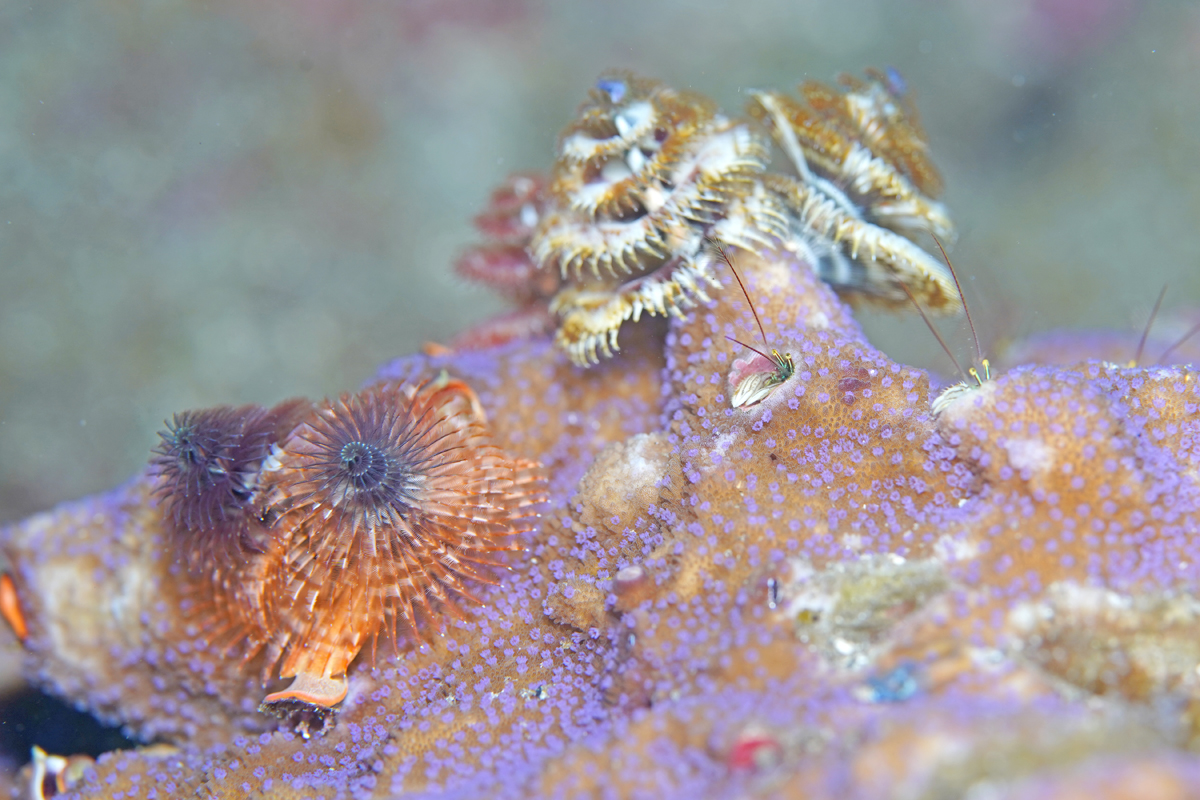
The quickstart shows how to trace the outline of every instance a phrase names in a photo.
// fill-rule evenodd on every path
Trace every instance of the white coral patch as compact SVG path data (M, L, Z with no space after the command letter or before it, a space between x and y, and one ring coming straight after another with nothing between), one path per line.
M934 551L938 559L944 563L965 562L975 558L979 553L979 543L955 534L948 534L940 537L934 542Z
M814 618L821 618L826 616L835 608L837 599L831 588L820 581L818 573L806 559L794 559L789 562L792 573L788 582L787 601L783 614L794 619L802 614L810 615Z
M666 472L666 460L661 437L653 434L638 434L627 441L624 457L624 474L628 484L645 485L653 485Z
M707 452L703 452L704 463L700 467L703 474L710 474L720 468L724 469L726 456L731 447L736 443L738 437L732 432L727 432L715 436Z
M1104 588L1082 585L1072 582L1060 582L1049 587L1042 602L1026 602L1018 604L1009 612L1008 619L1010 626L1018 632L1028 634L1057 617L1064 614L1073 619L1095 618L1108 613L1130 610L1133 606L1132 598Z
M1029 439L1009 439L1005 441L1004 446L1007 452L1010 465L1020 471L1027 471L1033 474L1040 474L1049 471L1054 464L1054 450L1041 439L1033 438Z

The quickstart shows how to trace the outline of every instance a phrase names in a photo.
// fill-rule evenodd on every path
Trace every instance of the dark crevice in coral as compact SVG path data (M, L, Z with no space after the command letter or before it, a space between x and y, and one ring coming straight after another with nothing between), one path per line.
M108 751L136 747L139 743L126 737L118 727L104 725L89 714L76 710L59 699L32 688L0 697L0 760L22 765L30 761L31 749L35 744L50 754L67 755L85 754L94 757Z

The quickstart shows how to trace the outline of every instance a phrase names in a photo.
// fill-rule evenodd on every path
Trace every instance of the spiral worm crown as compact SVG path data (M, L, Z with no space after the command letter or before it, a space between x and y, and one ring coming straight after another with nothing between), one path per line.
M751 121L728 120L709 99L621 71L603 76L562 136L544 207L527 246L535 266L563 281L549 307L560 319L555 341L580 365L590 365L618 350L620 325L643 315L679 315L718 288L713 245L759 251L791 249L841 292L897 306L907 301L906 287L929 310L956 314L962 305L949 271L913 240L927 233L952 242L955 230L943 206L932 198L941 189L916 113L898 74L869 72L867 80L843 76L841 89L813 82L802 85L800 101L775 92L758 92L748 108ZM782 171L768 171L771 138L792 164Z
M492 444L470 389L457 380L419 386L386 384L321 404L282 447L278 469L266 477L266 499L283 552L265 586L269 633L268 662L279 663L282 678L302 674L327 678L341 674L366 643L382 636L398 644L403 635L420 636L424 628L440 629L445 614L459 614L459 599L473 600L471 584L493 582L489 568L500 565L494 553L517 548L511 537L531 529L544 494L538 465L508 457Z

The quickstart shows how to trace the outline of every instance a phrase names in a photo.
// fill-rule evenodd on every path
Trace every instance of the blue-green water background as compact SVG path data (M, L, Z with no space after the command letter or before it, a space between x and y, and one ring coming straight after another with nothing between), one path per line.
M487 292L462 283L449 269L491 187L512 170L548 167L556 135L602 68L622 65L707 93L738 113L747 87L792 87L798 80L876 65L898 67L916 94L962 235L953 255L990 340L1061 325L1137 326L1164 280L1172 284L1167 309L1200 302L1200 9L1193 4L1133 4L1104 0L937 2L560 3L500 0L421 2L103 2L0 4L0 519L11 519L121 481L142 463L163 418L174 410L220 403L271 402L295 394L321 395L355 387L383 360L454 332L501 307ZM895 322L867 314L876 343L903 359L940 366L935 344L918 321Z

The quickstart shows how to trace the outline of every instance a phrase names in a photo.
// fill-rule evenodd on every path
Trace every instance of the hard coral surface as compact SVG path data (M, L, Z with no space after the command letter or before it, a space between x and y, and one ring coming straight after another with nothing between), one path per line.
M72 786L79 797L518 797L545 796L895 798L956 797L985 786L999 797L1195 797L1200 616L1196 600L1200 539L1200 399L1196 371L1185 367L1122 368L1102 363L1015 369L931 414L928 376L889 360L867 342L845 307L805 264L783 254L735 255L773 347L795 358L795 373L754 406L730 407L731 378L744 374L746 353L725 336L749 337L753 322L744 298L731 291L664 327L636 325L617 359L580 371L543 334L484 349L443 350L386 365L381 380L416 380L446 373L474 387L500 447L547 467L551 508L497 587L481 587L482 603L433 642L351 667L349 695L329 732L307 740L253 712L263 688L195 636L163 555L162 516L140 479L109 496L68 506L8 529L2 539L30 626L27 666L42 683L141 735L178 746L106 755Z

